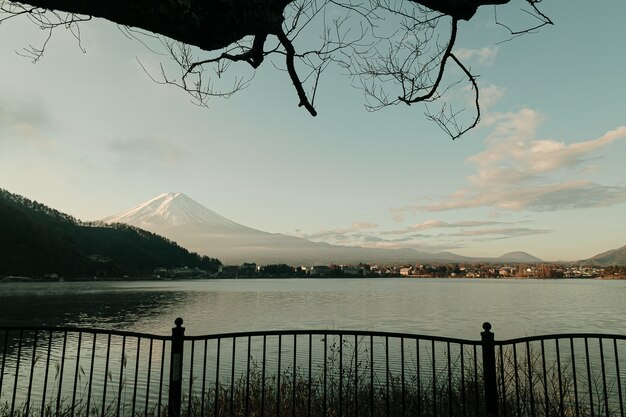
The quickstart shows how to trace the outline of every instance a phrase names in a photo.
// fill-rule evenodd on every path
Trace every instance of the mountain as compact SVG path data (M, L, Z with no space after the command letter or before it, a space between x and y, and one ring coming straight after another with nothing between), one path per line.
M285 263L293 265L339 264L374 263L459 262L499 262L499 259L466 257L446 252L436 254L408 249L383 249L335 245L277 233L270 233L241 225L205 207L182 193L165 193L145 202L123 213L103 219L107 223L126 223L166 237L195 252L215 256L227 264L240 264L244 262L255 262L259 264ZM542 261L527 254L526 256L538 262ZM512 255L506 260L516 257ZM515 262L522 262L521 258Z
M112 216L102 220L106 223L123 223L132 224L138 227L146 229L153 227L173 227L192 224L201 224L215 229L248 232L255 230L244 226L243 226L228 219L203 206L182 193L165 193L143 203L117 216Z
M240 264L244 262L254 262L262 264L282 263L312 265L316 264L374 262L383 260L387 262L412 262L421 257L432 257L432 254L418 252L411 249L379 249L333 245L322 242L313 242L306 239L282 234L265 232L239 224L203 206L182 193L165 193L145 202L123 213L103 219L105 223L124 223L138 227L166 237L195 252L213 255L228 264Z
M584 264L592 265L605 266L617 265L626 266L626 245L616 249L610 250L596 255L586 260L580 262Z
M67 278L93 276L150 275L155 268L160 267L172 268L185 266L216 270L219 266L219 261L195 254L162 237L129 225L97 223L86 223L37 202L1 189L0 190L0 275L13 275L35 277L40 277L46 274L56 274Z
M527 253L522 251L514 251L516 252L511 252L504 254L496 259L502 262L525 263L542 263L543 260Z

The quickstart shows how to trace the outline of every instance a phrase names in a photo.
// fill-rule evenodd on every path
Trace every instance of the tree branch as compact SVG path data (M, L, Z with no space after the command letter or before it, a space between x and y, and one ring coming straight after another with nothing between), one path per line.
M398 97L399 100L409 105L411 104L428 100L436 93L442 80L446 65L447 59L452 55L452 51L457 35L457 26L458 20L453 17L451 24L451 33L449 42L447 47L443 54L442 58L439 65L439 69L437 77L429 92L420 96L412 98L408 98L405 96Z
M300 100L299 106L304 106L312 116L317 116L317 112L307 97L295 68L294 60L295 56L295 48L282 29L281 27L275 34L283 47L284 47L286 54L286 60L287 70Z

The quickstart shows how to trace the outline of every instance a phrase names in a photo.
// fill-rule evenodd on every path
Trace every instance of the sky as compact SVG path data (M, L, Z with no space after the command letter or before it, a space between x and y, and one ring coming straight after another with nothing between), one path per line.
M59 29L49 41L43 57L36 64L18 54L25 46L45 40L45 34L26 19L13 19L0 24L0 187L43 203L84 220L95 220L119 213L164 192L182 192L211 209L239 223L265 231L288 234L338 244L396 248L407 247L429 252L449 251L468 256L497 256L512 251L522 250L546 260L577 260L626 245L626 92L624 47L626 2L613 0L594 7L580 0L548 0L540 4L556 25L512 40L504 28L495 24L493 7L483 7L471 22L461 22L455 52L479 77L483 115L480 126L454 141L424 116L424 105L394 106L368 113L363 92L335 66L323 72L315 104L319 115L313 118L301 107L287 74L267 62L255 74L249 87L229 98L212 100L208 109L194 104L182 90L153 82L141 66L153 72L164 58L136 40L126 38L116 25L98 19L81 24L80 46L69 31ZM497 12L512 28L525 27L534 23L522 9L525 2L514 0ZM451 100L468 101L469 93L465 82L450 91ZM250 75L244 63L229 68L233 75Z

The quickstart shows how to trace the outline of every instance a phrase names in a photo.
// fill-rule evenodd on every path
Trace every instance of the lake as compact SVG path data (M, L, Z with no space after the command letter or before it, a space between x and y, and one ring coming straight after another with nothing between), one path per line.
M0 325L23 326L38 325L92 327L168 335L176 317L184 317L187 336L259 330L371 330L455 337L479 340L482 322L491 321L497 340L530 335L572 332L626 333L626 281L568 280L442 279L384 278L378 279L289 279L105 282L0 283ZM364 377L360 384L385 391L389 375L426 384L438 378L449 384L472 369L476 380L482 352L471 345L387 336L340 336L324 334L313 336L275 335L186 341L182 381L191 408L191 398L206 398L217 404L217 391L234 398L233 381L243 381L245 375L264 373L259 386L279 386L278 374L288 379L295 371L324 382L328 373L330 391L336 382ZM80 411L89 409L89 400L101 407L122 407L120 416L133 415L136 404L147 413L152 407L161 408L167 390L171 344L142 337L68 332L38 332L14 330L0 334L2 365L0 373L0 404L22 407L74 406L75 397ZM522 373L534 357L534 377L520 379L547 386L546 372L556 382L553 365L546 370L537 353L549 364L558 363L566 381L579 380L580 405L591 406L591 387L600 380L605 388L605 403L616 409L623 406L612 381L626 380L626 339L580 339L511 346L499 348L502 374L514 375L517 388L518 363ZM568 398L562 391L545 396ZM214 394L208 397L206 387L215 387ZM458 369L460 363L467 365L466 372Z
M497 339L548 333L583 332L626 333L626 281L581 280L443 279L390 278L386 279L272 279L110 282L0 283L0 325L71 325L168 334L176 317L184 318L187 335L195 335L227 332L278 329L346 329L391 331L478 339L483 321L491 321Z

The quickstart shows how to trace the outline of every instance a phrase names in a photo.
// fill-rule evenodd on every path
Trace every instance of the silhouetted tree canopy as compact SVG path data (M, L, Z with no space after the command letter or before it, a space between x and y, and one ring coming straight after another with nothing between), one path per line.
M150 276L155 268L177 268L181 267L198 268L212 273L217 271L221 265L220 260L190 252L164 237L124 224L107 224L96 222L85 223L40 203L0 189L0 276L11 275L38 277L53 273L65 277L91 277L96 275L106 277L127 275L136 276Z
M224 80L224 73L233 62L243 62L256 70L269 54L280 57L274 64L288 72L301 105L314 117L317 113L314 103L321 72L331 63L339 65L357 87L364 88L367 109L374 110L397 104L410 104L440 100L448 88L464 81L474 90L475 115L461 121L457 120L458 112L445 104L436 109L427 108L427 116L438 124L454 139L478 124L480 116L479 93L475 75L455 56L453 48L457 38L458 21L471 19L479 7L489 5L494 7L508 3L513 0L132 0L30 0L19 2L0 0L0 21L19 16L27 17L50 34L57 27L67 27L79 38L78 24L94 17L107 19L122 26L126 35L137 38L154 37L159 39L175 66L161 65L161 74L150 74L156 81L182 87L200 104L205 105L214 96L227 97L247 86L252 78L237 72L224 87L215 80ZM514 37L553 22L537 8L541 0L518 0L536 20L531 26L517 31L500 22ZM37 61L41 56L48 36L41 45L27 48L27 52ZM456 79L447 79L444 70L449 66L457 66Z

